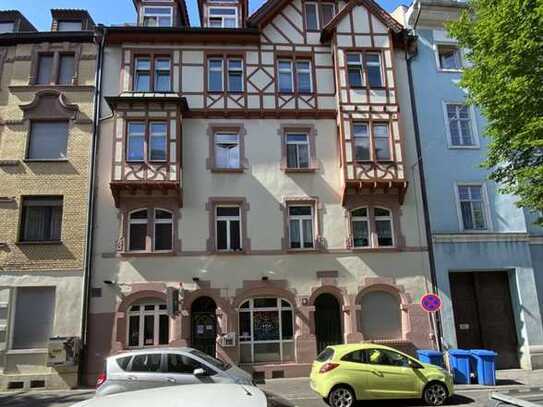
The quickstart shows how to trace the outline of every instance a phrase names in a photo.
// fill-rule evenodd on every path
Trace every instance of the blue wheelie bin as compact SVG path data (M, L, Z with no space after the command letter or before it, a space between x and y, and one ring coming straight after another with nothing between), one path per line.
M459 384L470 384L471 367L470 364L471 355L470 351L466 350L458 349L449 349L448 352L449 358L449 362L453 375L454 379L454 383Z
M443 368L445 366L444 363L443 355L440 351L424 349L418 349L417 352L417 357L421 362L435 365L439 366Z
M498 353L488 350L478 349L474 349L470 351L471 355L474 362L474 370L476 374L478 384L492 386L496 386L496 370L495 361Z

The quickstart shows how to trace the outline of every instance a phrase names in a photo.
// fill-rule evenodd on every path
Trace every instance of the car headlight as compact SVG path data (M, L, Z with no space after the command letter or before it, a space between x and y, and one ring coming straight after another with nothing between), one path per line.
M294 407L296 406L289 401L273 393L267 391L263 391L266 397L267 403L267 407Z

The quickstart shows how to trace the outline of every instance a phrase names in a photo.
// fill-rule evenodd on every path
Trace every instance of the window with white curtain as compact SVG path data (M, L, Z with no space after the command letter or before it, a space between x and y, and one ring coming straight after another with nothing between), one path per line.
M138 348L155 346L160 345L165 345L169 343L169 317L167 311L167 305L161 302L145 301L145 300L131 306L128 310L128 322L127 337L128 347L133 348Z
M353 247L357 248L366 247L370 247L370 232L369 223L368 208L359 208L351 211L351 218L352 240Z
M69 128L69 121L31 121L30 138L27 151L27 159L32 160L62 160L67 158L67 148Z
M240 362L276 362L293 360L294 356L293 323L293 307L286 299L270 297L272 298L255 298L249 299L241 304L239 310L239 328Z
M57 241L61 241L61 235L63 208L63 198L56 196L37 196L35 197L24 197L22 203L22 220L21 225L20 240L24 242Z
M314 224L313 205L289 205L288 208L289 243L289 248L294 249L309 249L314 248L314 239L313 228Z
M389 247L394 246L393 227L393 223L392 214L390 210L383 208L376 207L374 210L374 215L375 231L377 239L377 243L379 247Z
M13 327L13 332L12 349L47 349L48 345L49 339L52 336L55 312L55 287L17 287L15 290L15 305Z
M310 164L310 150L308 133L298 133L290 132L286 134L287 162L287 168L292 169L296 169L309 168Z
M224 132L217 132L215 135L215 167L221 169L238 169L241 167L240 162L240 141L239 134Z

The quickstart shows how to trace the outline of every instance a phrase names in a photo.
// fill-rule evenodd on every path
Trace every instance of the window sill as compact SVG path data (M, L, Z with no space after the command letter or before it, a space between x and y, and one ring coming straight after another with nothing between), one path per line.
M476 150L480 149L480 146L478 145L459 145L461 146L453 145L449 145L448 148L454 150L458 149L459 150Z
M175 251L158 251L154 252L148 251L150 252L144 251L120 251L122 252L118 252L118 255L122 257L163 257L174 256L176 255Z
M8 87L10 91L14 92L21 91L27 91L35 89L36 90L48 89L53 88L57 90L68 91L91 91L96 88L92 85L81 85L73 84L75 85L57 84L49 84L45 85L41 84L28 84L26 85L13 85Z
M22 354L39 354L48 353L48 349L46 348L37 348L31 349L33 348L29 349L11 349L6 352L8 355L13 354L13 355Z
M317 168L284 168L284 172L287 173L315 173L317 170Z
M299 254L310 253L308 254L315 253L319 253L319 250L315 248L299 248L301 249L288 248L287 251L287 253L292 254Z
M232 250L225 250L223 251L215 250L211 253L214 255L224 256L227 255L243 255L247 254L245 250L234 251Z
M64 243L60 240L58 241L19 241L14 244L18 245L23 246L29 245L27 246L36 245L61 245Z
M391 246L387 246L389 247L363 247L351 248L350 250L354 253L360 253L364 252L364 253L385 252L392 252L401 251L401 249L397 247Z
M209 170L213 173L243 173L245 169L243 168L212 168Z
M463 71L463 69L446 69L438 68L438 72L445 73L462 73Z
M64 163L69 162L69 159L24 159L23 162L26 163Z

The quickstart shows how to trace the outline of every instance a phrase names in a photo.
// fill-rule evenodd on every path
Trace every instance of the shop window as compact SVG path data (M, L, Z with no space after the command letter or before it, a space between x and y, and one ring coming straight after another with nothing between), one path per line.
M293 308L289 302L280 298L254 298L246 301L240 306L239 317L239 335L241 358L242 363L286 361L293 360L294 356Z

